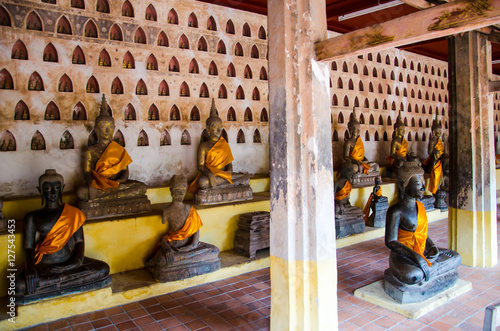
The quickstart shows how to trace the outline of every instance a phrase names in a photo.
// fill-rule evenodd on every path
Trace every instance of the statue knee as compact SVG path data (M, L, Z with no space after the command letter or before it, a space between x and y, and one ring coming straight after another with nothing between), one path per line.
M198 187L201 189L206 189L208 188L210 183L208 178L205 176L200 176L200 178L198 180Z
M80 201L81 200L89 200L89 195L90 197L89 191L89 187L85 186L81 186L77 188L76 193L76 194Z

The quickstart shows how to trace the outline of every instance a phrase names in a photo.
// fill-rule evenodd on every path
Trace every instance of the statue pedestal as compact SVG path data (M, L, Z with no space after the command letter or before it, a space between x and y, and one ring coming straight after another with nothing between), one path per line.
M398 303L404 304L421 302L433 297L442 292L454 286L458 280L458 273L457 269L452 270L437 276L433 277L428 281L420 284L408 285L401 282L394 277L389 269L386 269L384 273L384 284L385 292Z
M239 201L250 200L253 198L253 193L250 185L239 185L237 186L228 186L219 188L199 190L195 196L195 204L204 205L218 204L223 203L235 201Z
M446 210L448 209L448 205L447 205L445 200L447 196L447 192L442 190L438 190L434 196L435 198L434 208L442 210Z
M381 183L382 183L382 179L380 174L377 172L373 173L365 174L361 173L357 173L352 176L352 180L351 183L354 187L356 185L363 186L374 186L375 184L376 178L379 178Z
M78 208L86 215L88 219L95 219L116 216L128 215L151 211L151 204L147 196L141 196L143 197L120 199L100 200L79 201Z
M271 247L270 246L270 213L262 211L261 212L257 212L242 214L238 223L239 230L236 231L234 242L234 251L239 254L244 255L250 258L254 258L257 250Z
M386 221L386 216L389 205L387 197L380 196L377 202L372 201L370 207L372 212L368 219L366 223L367 226L378 228L385 227Z
M350 217L346 215L342 215L339 219L336 215L335 223L336 239L340 238L355 234L363 233L365 229L365 222L363 216L358 216Z
M424 205L426 212L433 210L434 208L435 199L434 196L428 195L424 195L422 199L416 199Z

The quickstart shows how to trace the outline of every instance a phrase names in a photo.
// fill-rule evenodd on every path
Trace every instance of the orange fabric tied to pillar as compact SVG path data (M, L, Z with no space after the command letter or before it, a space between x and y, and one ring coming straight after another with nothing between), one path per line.
M435 194L437 191L439 187L439 183L443 172L441 159L433 166L433 167L431 171L430 181L429 182L428 189L431 193ZM435 146L434 148L438 150L439 154L438 158L442 156L444 152L444 146L440 138L438 141ZM423 161L423 164L426 165L430 162L432 155L431 155Z
M373 199L373 193L371 193L363 210L365 223L367 222L369 215L371 203ZM380 187L379 190L375 193L379 198L382 194L382 191Z
M348 197L351 192L352 188L352 186L348 180L347 179L342 189L335 193L335 200L339 200L338 201L342 200L347 197Z
M370 165L367 164L363 162L364 158L365 158L364 153L364 146L362 141L360 137L358 136L356 143L353 149L350 153L349 156L353 159L360 162L363 168L363 172L364 174L368 174L368 170L370 169Z
M118 182L110 179L109 178L117 174L128 166L132 162L131 158L123 147L119 144L113 141L111 141L97 162L92 172L94 179L91 184L91 187L103 190L110 188L116 188L120 185Z
M402 138L402 142L400 147L397 151L396 149L396 154L401 157L406 158L407 153L408 149L408 143L404 137ZM392 166L395 159L390 155L386 158L386 160L390 166Z
M56 253L63 247L64 247L73 234L82 226L86 219L86 216L79 209L64 203L63 211L58 219L43 241L38 243L35 248L34 251L35 264L38 264L42 259L44 255Z
M162 238L165 239L169 242L176 240L183 240L195 234L203 225L200 217L195 208L191 206L189 214L185 222L184 226L180 229L174 232L170 232Z
M220 137L218 141L214 145L207 153L205 159L205 167L216 176L222 177L232 184L232 174L228 172L221 170L223 168L234 160L230 147L224 138ZM201 174L199 172L193 182L189 185L188 192L192 193L196 193L198 190L197 182Z
M415 252L422 256L427 262L430 267L432 265L423 254L425 250L427 237L428 227L428 221L424 205L420 202L416 201L417 209L417 216L418 224L415 232L407 231L400 228L398 230L398 241Z

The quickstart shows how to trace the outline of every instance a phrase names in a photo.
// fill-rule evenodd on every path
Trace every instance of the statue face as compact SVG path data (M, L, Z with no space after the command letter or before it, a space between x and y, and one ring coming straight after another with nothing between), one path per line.
M213 121L208 128L210 136L210 137L219 139L221 135L222 131L222 123L218 121Z
M180 200L181 201L183 200L186 193L187 187L187 183L186 185L181 183L177 183L170 188L170 189L173 200L176 201Z
M96 132L99 141L110 141L113 139L113 135L115 128L114 123L111 121L101 121L96 127Z
M441 137L442 129L440 128L436 128L438 129L434 129L432 132L432 133L434 137Z
M397 135L400 137L403 137L405 133L405 128L406 127L402 126L400 127L399 127L397 131Z
M41 189L41 193L43 196L46 202L57 202L60 198L62 194L62 185L60 181L53 181L49 182L44 182L42 185Z
M405 189L405 194L413 198L422 198L425 190L425 185L424 180L422 175L415 175L411 177L407 186Z
M358 125L353 125L352 129L350 131L351 136L354 137L358 137L360 134L360 126Z

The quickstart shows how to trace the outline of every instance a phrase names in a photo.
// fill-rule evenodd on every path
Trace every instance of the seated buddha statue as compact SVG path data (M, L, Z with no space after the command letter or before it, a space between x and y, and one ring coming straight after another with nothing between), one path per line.
M348 123L349 136L346 135L343 148L343 154L344 162L341 167L341 171L346 168L350 168L353 169L353 175L349 180L352 185L363 184L370 185L374 185L375 181L375 178L380 177L378 164L374 162L369 162L365 156L363 140L361 140L360 133L360 123L358 122L356 113L354 108Z
M215 105L213 98L210 112L210 116L206 121L206 125L209 136L208 141L201 142L198 148L197 159L197 166L199 172L188 188L188 192L192 193L196 193L195 199L198 204L210 204L241 200L247 200L252 198L252 192L249 184L250 178L249 174L233 172L232 162L234 159L229 145L222 135L222 121L219 117Z
M407 303L423 301L434 295L451 287L457 282L458 278L457 266L461 263L461 256L454 251L437 247L428 235L428 223L426 211L422 203L417 200L422 197L425 187L423 177L424 171L416 162L406 161L398 172L398 186L400 194L400 201L388 208L386 223L385 244L391 251L389 259L389 267L385 272L385 292L400 303Z
M405 131L405 126L402 120L402 112L400 111L396 121L394 125L394 131L395 135L391 142L391 148L390 155L386 159L388 163L394 177L398 176L397 175L397 169L399 169L407 159L408 143L404 137Z
M187 181L184 176L180 176L174 175L171 181L170 191L172 196L172 201L169 206L165 207L163 210L162 224L168 223L167 232L160 240L146 265L157 281L164 282L178 280L218 270L220 267L219 249L215 246L205 243L199 241L199 233L200 229L203 224L195 208L192 206L183 202L187 188Z
M428 148L428 152L429 156L421 163L427 168L431 175L428 186L428 190L433 194L437 194L436 193L439 189L443 176L443 165L442 160L444 153L444 145L441 139L442 127L436 116L436 120L435 118L432 125L432 133L429 139Z
M76 194L81 201L79 206L89 218L128 214L150 210L150 203L145 194L147 189L146 184L129 179L128 165L133 161L124 148L112 139L115 128L114 120L111 115L104 94L99 115L95 120L94 129L97 136L97 143L89 147L84 154L83 167L83 174L86 185L78 188Z
M337 178L334 183L334 189L335 193L334 197L335 201L335 214L336 236L338 238L344 237L353 234L363 232L365 227L364 214L361 208L351 205L349 198L352 190L352 186L349 180L352 176L354 170L351 168L344 168L339 173Z
M82 226L86 219L85 215L78 209L62 202L62 194L64 186L64 178L52 169L48 169L39 179L38 189L41 195L43 208L30 212L25 216L23 228L24 240L25 269L16 278L16 296L19 303L23 304L45 298L77 292L102 288L112 283L109 275L109 266L104 262L84 256L84 235Z

